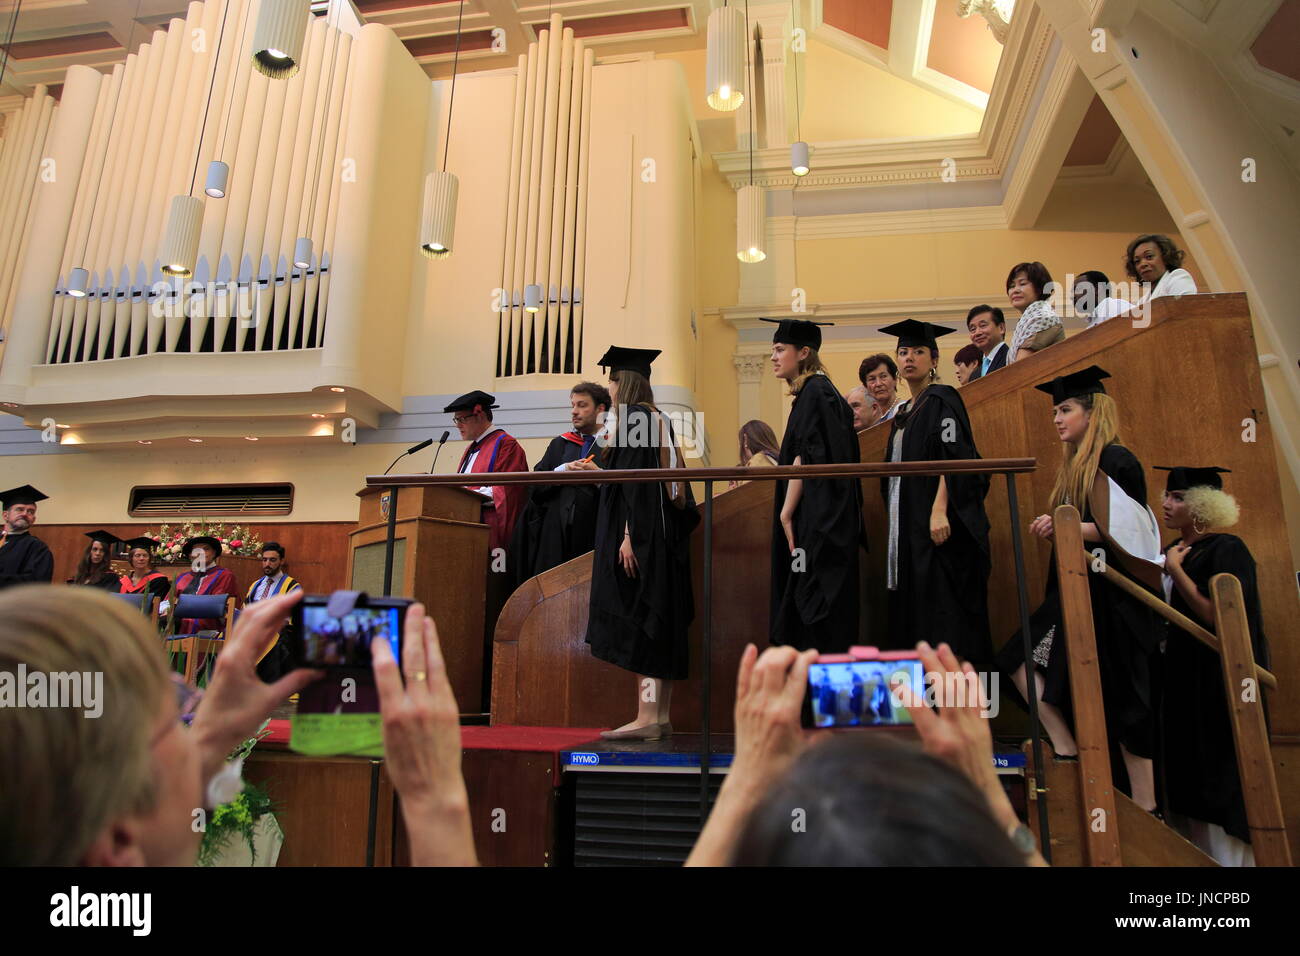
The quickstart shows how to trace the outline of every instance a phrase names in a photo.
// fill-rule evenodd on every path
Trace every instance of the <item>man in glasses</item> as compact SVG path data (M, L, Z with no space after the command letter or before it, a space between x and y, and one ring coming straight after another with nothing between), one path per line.
M469 442L458 467L458 473L520 472L530 470L523 449L515 439L493 423L494 396L476 389L457 398L443 410L451 414L462 439ZM477 489L490 498L484 505L483 520L490 528L489 549L495 554L497 548L505 549L510 539L526 498L526 488L522 485L485 487Z

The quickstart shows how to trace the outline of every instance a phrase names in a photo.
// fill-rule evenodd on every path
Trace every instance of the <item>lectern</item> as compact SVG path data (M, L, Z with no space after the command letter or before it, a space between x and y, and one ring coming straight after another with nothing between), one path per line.
M483 670L491 664L484 661L485 583L488 557L488 528L480 519L483 498L479 494L454 486L402 487L397 502L391 594L420 601L435 620L451 686L462 712L476 712L481 707ZM357 493L360 499L359 522L349 535L348 586L377 596L383 593L385 557L391 493L389 488L364 488Z

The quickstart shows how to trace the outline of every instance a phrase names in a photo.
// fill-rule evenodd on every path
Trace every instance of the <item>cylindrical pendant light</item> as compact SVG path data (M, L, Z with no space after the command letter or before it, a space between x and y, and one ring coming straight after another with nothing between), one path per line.
M450 254L453 246L458 192L458 179L454 174L444 171L433 171L426 176L421 229L420 249L425 256L431 258L441 258Z
M809 144L799 140L791 145L791 166L793 174L801 177L807 175L810 169L809 158Z
M252 53L254 67L263 74L274 79L287 79L297 73L301 59L310 12L308 0L262 0L253 36Z
M200 199L186 195L177 195L172 200L167 227L160 256L162 273L175 276L188 276L193 272L200 239L203 205Z
M205 194L213 198L225 198L229 174L229 167L226 163L219 161L211 161L208 168L205 186Z
M765 197L763 187L748 185L740 188L737 194L737 257L741 262L752 263L763 261L767 256L763 249L765 224Z
M294 251L294 266L300 269L309 269L312 263L313 247L312 239L309 237L298 237L295 242Z
M68 295L77 298L84 298L87 293L89 278L89 274L87 270L80 267L72 268L70 275L66 291Z
M718 111L735 111L745 101L745 45L746 41L745 16L740 9L728 6L716 9L709 16L707 30L706 97L709 106Z
M524 306L525 311L532 313L537 313L540 309L542 293L540 284L530 284L525 287Z

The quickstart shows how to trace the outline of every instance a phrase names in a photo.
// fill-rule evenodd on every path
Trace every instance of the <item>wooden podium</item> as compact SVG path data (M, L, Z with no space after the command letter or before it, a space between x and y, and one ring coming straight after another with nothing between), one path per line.
M392 595L419 600L436 622L449 679L462 713L479 713L482 703L484 670L491 662L485 661L484 622L489 529L480 519L483 497L464 488L449 486L402 487L397 498L392 584ZM390 500L389 488L364 488L357 493L360 500L358 527L351 532L347 574L350 588L382 596Z

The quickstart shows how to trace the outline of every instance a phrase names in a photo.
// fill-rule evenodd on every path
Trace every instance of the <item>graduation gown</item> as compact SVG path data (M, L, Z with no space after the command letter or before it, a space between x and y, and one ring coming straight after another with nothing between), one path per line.
M588 626L585 639L595 657L646 677L678 681L688 676L688 628L694 616L689 537L699 518L687 484L685 508L680 508L671 501L663 483L611 483L599 485ZM659 447L607 447L599 463L605 469L650 469L661 467ZM635 405L627 409L626 434L650 435L655 431L645 417L652 414L647 406ZM638 567L637 577L628 577L617 559L627 525ZM671 435L671 424L663 418L665 433Z
M526 455L516 440L499 428L493 428L478 440L468 445L462 456L457 473L518 472L528 470ZM525 485L501 486L491 486L492 502L483 506L483 520L489 527L489 549L504 548L508 545L526 497ZM478 454L471 466L468 460L477 450Z
M1167 802L1169 811L1220 826L1229 834L1246 842L1250 839L1219 655L1176 627L1167 624L1161 725ZM1195 542L1183 557L1183 568L1202 596L1209 598L1209 579L1220 573L1231 573L1240 580L1254 657L1258 665L1269 668L1269 647L1263 632L1255 563L1243 540L1231 534L1212 534ZM1212 632L1216 629L1195 614L1179 589L1167 578L1171 606Z
M53 557L47 545L27 532L7 535L0 549L0 589L27 583L51 583L53 575Z
M109 573L104 575L96 581L89 580L81 582L74 581L71 583L79 585L98 588L111 593L120 593L121 581L120 575Z
M779 480L775 491L771 567L770 643L792 645L800 650L816 647L822 653L842 653L859 640L859 544L863 541L860 481L852 479L811 479L803 481L800 499L793 515L795 548L803 551L802 559L791 554L780 518L789 482ZM857 463L860 456L850 408L825 375L809 376L793 403L780 450L779 465L792 465L797 457L803 465Z
M238 595L237 587L234 574L228 569L218 566L214 566L204 573L196 585L195 578L199 576L193 571L184 572L176 578L177 597L185 593L191 593L203 595L221 594ZM184 618L179 621L176 634L189 634L204 630L224 630L225 620Z
M898 649L913 648L920 641L949 643L958 658L970 661L978 670L987 670L993 658L986 597L991 566L988 521L983 503L989 487L987 475L946 475L949 539L937 547L930 537L930 517L939 482L939 475L882 479L882 491L888 518L887 565L894 569L889 581L889 640L883 641ZM919 400L909 400L891 422L886 461L966 460L980 458L966 410L956 388L935 383L924 390Z
M1155 750L1155 712L1152 684L1162 626L1158 615L1096 574L1089 573L1088 581L1108 737L1112 745L1112 769L1118 786L1128 779L1115 744L1121 744L1135 756L1152 758ZM1081 523L1095 522L1103 533L1106 543L1084 542L1090 552L1102 547L1107 567L1120 571L1155 594L1155 587L1130 572L1113 536L1120 533L1118 508L1101 500L1107 488L1112 499L1121 493L1131 500L1134 511L1149 514L1149 537L1158 553L1159 533L1147 504L1144 468L1131 451L1114 442L1101 452L1097 479L1081 516ZM1043 700L1059 708L1073 727L1065 633L1061 624L1061 609L1053 549L1043 603L1030 616L1031 643L1036 649L1035 655L1048 663L1034 663L1044 680ZM1019 631L999 651L998 666L1009 677L1024 661L1023 640ZM1026 706L1010 680L1003 689L1022 706ZM1109 509L1105 515L1098 512L1103 504ZM1051 641L1039 647L1050 631Z
M129 575L122 575L119 580L119 593L132 594L141 594L147 589L152 596L162 599L166 599L171 587L171 582L166 575L160 572L150 572L144 576L138 584L133 585Z
M514 586L518 586L528 579L594 549L598 491L596 485L533 485L509 546L510 564L514 571ZM599 449L594 444L594 437L568 432L553 439L544 455L533 469L538 472L554 471L560 465L580 459Z

